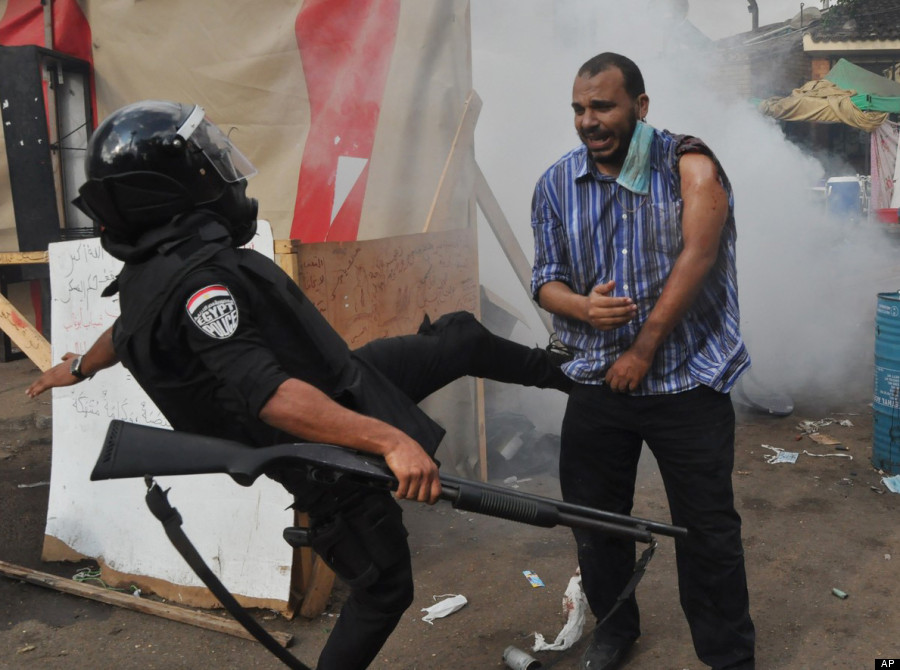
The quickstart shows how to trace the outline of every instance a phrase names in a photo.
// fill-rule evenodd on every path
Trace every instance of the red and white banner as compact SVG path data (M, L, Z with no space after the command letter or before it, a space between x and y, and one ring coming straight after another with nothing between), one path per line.
M95 64L96 114L99 119L127 103L151 97L200 104L260 170L248 189L260 202L260 216L271 222L275 238L309 241L368 239L422 232L471 87L469 0L299 0L292 2L154 0L146 3L116 0L53 0L53 48ZM35 0L0 0L0 41L1 45L45 44L43 4ZM4 148L0 139L0 228L13 226ZM462 209L453 219L465 227L469 213Z

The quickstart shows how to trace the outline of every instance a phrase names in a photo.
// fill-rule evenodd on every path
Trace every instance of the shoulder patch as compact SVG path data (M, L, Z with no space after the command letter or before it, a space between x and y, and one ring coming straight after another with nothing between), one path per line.
M238 324L238 307L232 295L226 286L219 284L214 284L205 287L194 293L186 302L186 309L193 322L205 333L211 337L219 339L229 338L236 331Z

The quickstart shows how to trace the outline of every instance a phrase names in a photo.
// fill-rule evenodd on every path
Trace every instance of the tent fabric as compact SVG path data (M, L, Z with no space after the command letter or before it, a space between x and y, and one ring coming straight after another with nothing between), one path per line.
M855 90L860 94L883 97L900 97L900 84L892 80L869 71L846 60L841 58L824 77L840 88Z
M889 97L866 94L858 94L851 97L853 104L863 111L873 111L900 114L900 97Z
M828 79L809 81L801 87L793 91L791 95L783 98L775 97L762 101L759 105L760 111L775 118L792 121L808 121L824 123L844 123L870 133L888 118L887 112L862 111L850 100L858 91L842 89Z
M810 81L786 98L770 98L760 103L759 108L764 113L779 119L795 121L812 121L824 123L844 123L871 132L885 121L890 113L900 113L900 83L868 71L842 58L832 68L822 80Z
M842 58L834 65L825 78L840 88L854 90L858 93L852 97L852 101L860 110L894 113L900 113L900 83L866 70Z
M900 190L895 189L897 177L898 143L900 139L900 125L888 120L876 129L871 135L871 183L870 212L878 209L894 207L895 198L900 195Z
M325 125L312 123L316 100L311 100L307 68L321 54L303 55L298 42L297 20L303 10L360 13L361 3L349 0L291 0L284 2L234 0L230 2L163 0L140 2L117 0L58 0L54 4L54 24L63 8L79 7L90 27L98 119L127 103L151 97L202 104L212 121L223 127L259 170L248 191L260 201L260 217L271 222L276 240L291 237L295 222L308 218L306 209L296 207L301 165L322 172L317 196L325 202L326 225L354 216L343 226L359 240L422 232L472 86L469 26L469 0L425 0L395 3L391 0L369 0L373 12L399 7L381 63L387 68L377 103L355 112L369 116L363 143L356 135L352 109L334 102L329 113L346 117ZM5 152L0 150L0 237L6 250L14 250L15 233ZM462 227L471 221L469 190L462 179L454 183L450 220ZM42 6L32 0L0 0L0 21L14 22L25 9ZM44 21L42 12L25 12L32 24ZM343 78L334 75L326 83L338 88ZM43 41L43 29L31 25L31 33ZM349 47L336 37L334 53ZM351 20L328 23L348 30ZM59 40L68 33L60 24L56 32ZM330 93L316 88L317 100ZM327 143L316 133L330 133ZM323 149L307 152L307 145Z

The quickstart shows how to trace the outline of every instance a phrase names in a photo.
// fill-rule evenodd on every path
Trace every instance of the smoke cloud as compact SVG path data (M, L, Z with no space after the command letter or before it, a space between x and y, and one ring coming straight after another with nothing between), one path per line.
M787 140L778 123L761 115L749 101L735 97L719 77L715 50L672 26L664 2L625 2L608 0L472 0L474 86L484 103L476 130L476 158L529 260L534 256L530 225L530 200L535 181L552 162L577 144L570 107L572 82L579 65L598 52L615 51L631 57L642 69L650 99L649 124L703 138L719 157L734 187L738 230L738 270L743 332L753 360L752 377L764 388L789 395L798 407L805 403L833 405L872 396L874 313L878 292L900 290L900 279L893 260L898 247L879 223L826 219L811 187L825 174L821 163ZM482 282L526 314L528 323L513 334L516 339L542 345L548 340L525 291L507 265L487 223L481 220L479 235Z

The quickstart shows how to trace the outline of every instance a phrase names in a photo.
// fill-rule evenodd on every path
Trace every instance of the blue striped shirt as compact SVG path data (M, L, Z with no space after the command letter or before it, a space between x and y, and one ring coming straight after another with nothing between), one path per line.
M629 324L610 331L598 331L584 321L554 315L554 324L560 341L575 352L575 357L562 368L569 377L580 383L601 384L608 368L630 347L655 304L683 246L681 221L682 205L678 167L679 143L686 138L656 129L651 150L651 180L649 196L638 195L618 185L614 179L597 171L584 145L568 153L546 171L536 185L532 205L532 225L536 247L531 289L536 300L539 288L549 281L562 281L578 294L587 295L595 285L615 279L614 295L632 297L638 313ZM729 213L721 237L718 257L695 301L657 351L650 370L635 394L648 395L681 392L702 385L727 393L751 361L739 332L739 315L735 260L735 227L731 186L720 166L720 177L729 197ZM701 141L691 138L688 150L711 154Z

